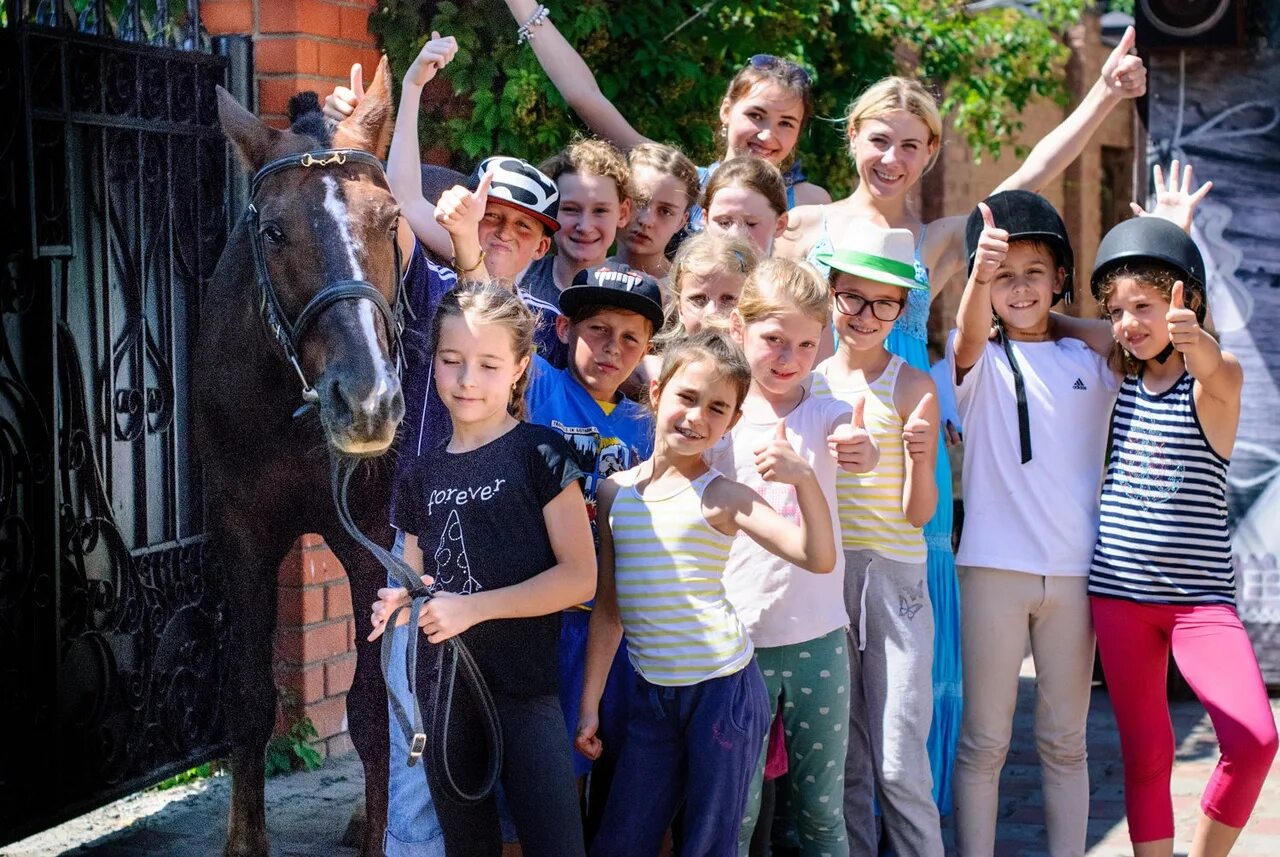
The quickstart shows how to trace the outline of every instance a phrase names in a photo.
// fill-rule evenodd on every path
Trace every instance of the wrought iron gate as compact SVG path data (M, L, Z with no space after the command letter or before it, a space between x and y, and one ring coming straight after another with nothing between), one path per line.
M0 37L0 183L0 257L0 715L0 845L211 758L225 749L220 699L227 632L221 574L206 537L200 471L192 449L189 348L199 321L200 299L227 235L227 150L217 126L215 83L228 84L229 61L208 48L195 1L173 18L163 0L155 17L140 13L138 0L82 2L77 21L70 0L8 1ZM109 6L125 10L111 23Z

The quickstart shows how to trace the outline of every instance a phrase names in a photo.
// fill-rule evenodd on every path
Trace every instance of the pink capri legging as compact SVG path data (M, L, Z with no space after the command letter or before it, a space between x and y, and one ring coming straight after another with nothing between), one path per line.
M1201 807L1207 816L1234 829L1246 825L1277 750L1277 730L1253 649L1233 606L1217 604L1187 606L1140 603L1111 598L1091 597L1092 615L1105 676L1119 731L1124 768L1125 802L1131 841L1140 843L1173 837L1171 774L1175 751L1173 731L1168 708L1165 677L1170 649L1180 670L1210 716L1221 748L1220 760L1202 796Z

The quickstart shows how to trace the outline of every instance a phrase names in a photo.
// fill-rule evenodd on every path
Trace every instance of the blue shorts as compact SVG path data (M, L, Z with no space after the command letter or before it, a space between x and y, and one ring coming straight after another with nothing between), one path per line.
M575 738L585 670L585 658L590 612L581 610L562 611L559 650L559 669L560 699L571 747ZM629 711L629 690L635 672L629 662L625 638L623 638L613 662L600 705L600 736L609 752L615 753L620 749ZM573 754L574 775L578 777L585 776L591 769L591 762L575 750Z

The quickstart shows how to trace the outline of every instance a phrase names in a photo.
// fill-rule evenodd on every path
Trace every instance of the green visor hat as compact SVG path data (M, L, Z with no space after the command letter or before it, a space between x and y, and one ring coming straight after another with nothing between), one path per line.
M855 276L912 290L928 290L930 285L917 279L914 255L914 237L909 229L881 229L860 224L858 228L847 232L841 246L815 255L815 260L833 269Z

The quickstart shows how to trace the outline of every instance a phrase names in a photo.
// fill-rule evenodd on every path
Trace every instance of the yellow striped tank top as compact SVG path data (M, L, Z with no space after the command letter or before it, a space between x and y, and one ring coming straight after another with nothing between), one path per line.
M650 683L662 686L683 686L738 672L749 663L754 653L747 631L728 601L723 575L734 538L715 529L703 516L702 497L707 485L722 474L713 469L667 497L643 497L632 484L621 486L610 509L609 522L614 544L617 599L632 665Z
M860 394L865 397L865 426L879 447L879 463L872 472L857 475L840 469L837 473L837 492L843 549L848 550L871 550L887 558L906 563L924 563L928 556L922 528L913 527L906 519L903 510L905 467L905 451L902 439L903 420L894 404L893 394L898 376L905 361L895 354L875 381L842 388L828 375L825 363L816 370L826 376L834 397L852 403Z

